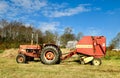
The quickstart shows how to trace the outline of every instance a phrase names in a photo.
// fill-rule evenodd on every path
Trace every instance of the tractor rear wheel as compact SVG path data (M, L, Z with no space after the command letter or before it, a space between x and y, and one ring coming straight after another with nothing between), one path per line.
M16 58L16 62L19 63L26 63L26 56L22 54L18 54Z
M102 64L100 63L102 63L100 58L94 58L92 62L93 65L98 66Z
M49 65L53 64L57 64L60 60L61 53L60 55L60 52L57 50L58 49L53 46L47 46L45 47L44 47L41 53L40 58L42 63L45 64Z

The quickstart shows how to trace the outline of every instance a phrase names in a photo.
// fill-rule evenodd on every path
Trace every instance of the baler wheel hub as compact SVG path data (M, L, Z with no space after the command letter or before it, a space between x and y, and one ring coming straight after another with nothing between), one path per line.
M102 61L101 63L101 59L97 58L94 58L94 60L92 62L93 65L97 66L101 65Z

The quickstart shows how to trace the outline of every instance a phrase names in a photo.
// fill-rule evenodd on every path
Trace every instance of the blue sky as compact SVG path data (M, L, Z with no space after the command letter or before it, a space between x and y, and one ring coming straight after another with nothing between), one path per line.
M61 35L63 32L64 28L69 27L70 27L73 29L73 33L76 33L81 32L85 35L94 35L92 36L101 35L106 36L108 45L111 40L111 39L115 37L120 30L120 0L0 0L0 19L6 19L10 21L12 21L17 20L25 23L26 25L27 26L32 25L39 29L41 29L43 32L47 30L56 31L58 31Z

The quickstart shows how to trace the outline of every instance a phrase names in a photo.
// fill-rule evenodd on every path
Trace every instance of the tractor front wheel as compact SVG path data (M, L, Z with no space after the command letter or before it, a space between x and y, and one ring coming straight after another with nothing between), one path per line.
M26 63L26 56L22 54L18 54L16 58L16 62L19 63Z
M61 53L60 55L60 52L57 50L58 49L53 46L47 46L45 47L44 47L41 53L40 58L42 63L45 64L49 65L53 64L57 64L60 60Z
M100 63L102 63L100 58L94 58L92 62L93 65L98 66L102 64Z

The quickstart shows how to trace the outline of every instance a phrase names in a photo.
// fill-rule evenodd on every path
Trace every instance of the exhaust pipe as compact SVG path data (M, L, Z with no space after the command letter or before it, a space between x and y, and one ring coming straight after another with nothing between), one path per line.
M31 43L32 46L33 44L33 37L34 35L32 31Z

